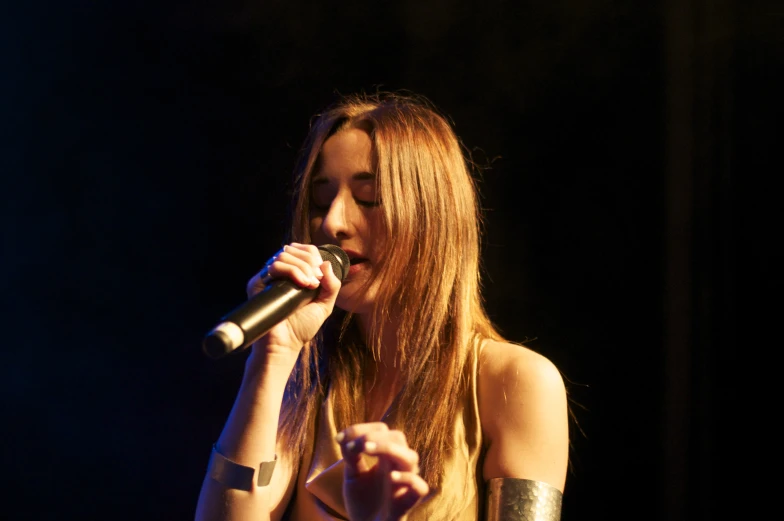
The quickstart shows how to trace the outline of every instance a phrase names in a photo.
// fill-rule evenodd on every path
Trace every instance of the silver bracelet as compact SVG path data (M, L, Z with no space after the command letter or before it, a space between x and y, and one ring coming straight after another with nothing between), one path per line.
M208 475L214 480L229 488L247 491L251 491L255 485L253 479L256 469L239 464L225 457L218 451L217 446L213 444L212 451L208 467ZM267 486L271 480L272 474L276 464L277 458L277 454L274 460L262 462L259 467L258 476L256 482L256 486L260 487Z
M494 478L487 481L486 486L486 504L485 521L559 521L561 516L562 494L560 490L546 483L532 480L512 478Z

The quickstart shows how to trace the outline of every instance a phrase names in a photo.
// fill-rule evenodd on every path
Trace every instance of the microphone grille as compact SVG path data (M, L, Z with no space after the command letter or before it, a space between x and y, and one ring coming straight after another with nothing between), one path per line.
M339 247L335 245L328 244L317 247L319 248L322 259L331 263L333 271L338 278L343 282L348 274L350 264L350 260L347 254Z

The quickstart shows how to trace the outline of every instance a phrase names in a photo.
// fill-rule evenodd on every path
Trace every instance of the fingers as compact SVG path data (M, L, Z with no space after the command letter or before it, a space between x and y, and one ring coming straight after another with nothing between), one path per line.
M412 508L428 500L434 495L427 483L419 474L419 458L417 453L409 447L404 433L398 430L390 430L386 424L380 422L351 425L336 436L336 440L339 444L344 458L346 483L359 479L361 474L374 475L382 480L384 492L381 497L390 519L400 519L406 516ZM373 459L377 459L377 463L368 463Z
M329 306L331 313L331 308L340 290L342 283L334 273L331 263L325 260L320 266L321 272L324 276L320 279L321 289L316 301Z
M301 287L310 288L318 287L323 276L322 266L324 262L316 246L310 244L292 243L285 246L268 261L263 269L249 281L247 290L250 297L262 290L269 280L274 279L288 278Z
M409 510L422 501L429 500L430 488L423 478L417 474L412 472L390 471L390 480L392 484L392 495L390 507L390 514L392 518L402 517L407 514Z
M321 261L320 257L315 261L301 250L299 250L287 245L274 261L267 269L269 274L274 278L289 278L302 287L309 287L313 288L318 287L320 279L324 276L320 268Z
M371 435L365 437L363 449L364 453L372 456L383 457L389 461L392 469L413 472L419 472L419 457L417 452L395 439Z
M336 441L339 443L344 444L357 439L368 434L376 432L389 432L404 436L402 432L398 431L391 431L386 423L382 422L369 422L367 423L355 424L348 427L336 435Z
M349 476L365 470L361 456L366 455L385 459L390 465L390 470L419 473L419 458L418 453L408 446L405 436L401 431L389 429L386 424L380 422L372 423L354 425L346 429L337 435L336 439L340 445Z
M365 441L364 436L372 432L389 431L387 425L380 422L360 424L351 426L338 433L335 438L340 447L343 458L346 465L346 478L350 479L362 472L366 471L368 466L362 458L363 453L365 449Z

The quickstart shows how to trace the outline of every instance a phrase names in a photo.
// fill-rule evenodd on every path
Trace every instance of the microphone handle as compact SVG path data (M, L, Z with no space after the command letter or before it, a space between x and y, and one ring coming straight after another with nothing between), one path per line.
M320 288L302 288L289 280L284 279L271 282L264 290L230 312L222 318L220 323L205 337L202 346L205 353L212 358L218 358L238 349L244 349L268 332L274 326L284 320L298 309L315 298Z

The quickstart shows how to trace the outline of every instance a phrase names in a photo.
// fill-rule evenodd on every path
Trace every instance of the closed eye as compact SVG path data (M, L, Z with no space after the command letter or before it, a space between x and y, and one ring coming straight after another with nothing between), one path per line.
M374 208L380 206L381 202L380 200L372 201L366 201L355 198L355 201L361 206L369 208Z
M369 172L361 172L353 175L350 181L352 196L357 205L366 208L374 208L380 206L381 202L376 196L376 176ZM313 180L311 186L311 207L317 211L324 212L328 211L334 199L338 194L339 189L338 184L325 176L317 175Z
M367 201L355 198L355 202L360 206L366 208L375 208L381 206L381 200L373 201ZM319 204L314 198L311 202L313 209L320 212L325 212L329 211L332 202Z

